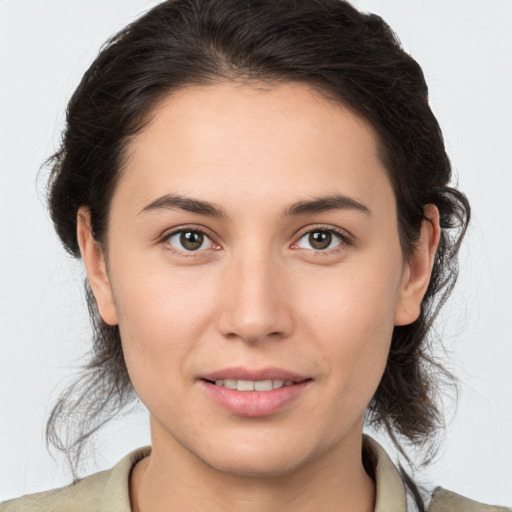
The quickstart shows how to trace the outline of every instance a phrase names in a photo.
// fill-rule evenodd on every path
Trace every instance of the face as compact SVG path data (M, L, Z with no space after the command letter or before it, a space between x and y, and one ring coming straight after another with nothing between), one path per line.
M399 243L395 199L388 175L378 157L376 135L367 122L339 104L326 100L303 84L264 86L221 83L182 89L161 102L152 120L129 146L127 162L112 201L108 228L106 268L102 266L103 253L88 249L86 220L81 223L82 252L101 314L106 322L119 325L127 366L135 389L151 415L153 444L172 446L214 469L244 475L278 475L348 449L361 435L364 414L384 371L394 325L414 321L428 277L403 260Z

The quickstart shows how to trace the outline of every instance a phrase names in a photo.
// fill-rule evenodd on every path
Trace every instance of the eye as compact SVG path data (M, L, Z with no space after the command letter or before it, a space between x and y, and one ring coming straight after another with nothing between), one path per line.
M335 248L342 244L345 241L341 234L339 234L332 230L322 229L316 229L306 233L296 242L295 246L304 249L319 251L323 251Z
M214 246L212 240L204 233L202 231L189 229L185 229L172 233L167 239L168 243L175 249L179 251L194 252L211 248Z

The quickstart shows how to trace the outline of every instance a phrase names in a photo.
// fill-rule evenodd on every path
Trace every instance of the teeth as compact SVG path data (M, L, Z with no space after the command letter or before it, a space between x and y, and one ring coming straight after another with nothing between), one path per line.
M237 383L236 389L240 391L253 391L254 389L254 381L238 380Z
M278 389L284 386L289 386L293 385L293 381L275 380L264 380L258 381L240 380L226 379L224 380L216 380L214 385L226 387L230 389L241 391L269 391L273 389Z
M273 389L273 381L271 380L264 380L262 381L255 381L254 384L254 390L259 391L268 391Z
M231 389L237 389L237 382L236 380L226 379L224 382L223 386L228 388ZM221 382L220 380L219 382ZM217 382L216 383L217 385Z

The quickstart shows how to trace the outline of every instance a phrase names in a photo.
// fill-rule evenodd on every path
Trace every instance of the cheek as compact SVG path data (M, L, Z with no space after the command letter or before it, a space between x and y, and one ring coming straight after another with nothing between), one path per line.
M150 390L152 394L159 389L165 392L181 382L181 378L187 367L187 355L193 352L211 323L212 287L202 275L191 281L190 276L177 270L172 273L162 272L161 267L152 269L150 265L139 266L134 262L124 262L116 267L116 274L111 279L125 359L130 377L137 392L143 401ZM153 382L157 374L160 384L156 389ZM135 280L129 276L137 276Z
M183 334L202 328L205 312L211 303L210 296L214 291L214 283L211 274L200 269L177 269L165 264L165 258L132 259L124 258L116 265L116 272L111 278L115 304L120 318L119 321L121 330L125 326L126 335L135 338L135 342L146 344L151 340L151 344L175 344L184 340Z
M317 282L317 287L309 286L308 301L302 306L310 322L308 328L311 336L321 344L321 351L328 362L329 373L338 384L337 392L344 401L348 395L356 399L370 400L379 383L385 367L394 326L395 306L398 298L401 275L400 258L381 261L378 266L367 262L344 268L335 279L331 278L322 284ZM299 296L304 294L304 290L297 292Z

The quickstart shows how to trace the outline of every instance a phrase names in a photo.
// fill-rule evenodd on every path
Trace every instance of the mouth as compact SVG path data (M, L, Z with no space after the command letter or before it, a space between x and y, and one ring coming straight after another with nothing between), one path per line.
M200 376L201 380L213 385L233 390L242 391L270 391L312 380L310 377L280 368L274 367L269 367L257 369L252 369L244 367L230 367Z
M269 416L289 407L307 392L313 379L284 370L275 368L270 368L259 370L251 370L243 368L231 368L203 376L199 379L203 384L202 388L215 403L231 413L239 416L254 417Z
M233 390L242 391L270 391L293 385L296 383L290 380L272 379L260 380L247 380L225 379L220 379L213 381L204 378L205 381L218 386ZM304 380L310 380L309 378Z

